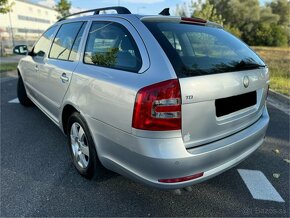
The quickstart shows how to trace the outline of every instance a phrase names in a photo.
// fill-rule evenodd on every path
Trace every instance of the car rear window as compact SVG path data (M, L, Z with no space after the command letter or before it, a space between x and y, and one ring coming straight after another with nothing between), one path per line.
M265 65L261 59L244 43L234 36L220 28L188 24L168 22L147 22L144 23L154 36L161 46L171 62L175 70L178 77L187 77L220 73L254 69L256 68L265 67Z

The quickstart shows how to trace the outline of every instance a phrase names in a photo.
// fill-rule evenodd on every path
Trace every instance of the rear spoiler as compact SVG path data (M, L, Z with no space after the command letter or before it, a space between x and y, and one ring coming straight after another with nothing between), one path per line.
M139 19L143 22L167 22L180 23L184 23L200 25L213 27L223 29L223 26L214 22L209 21L198 18L191 18L175 16L145 16Z

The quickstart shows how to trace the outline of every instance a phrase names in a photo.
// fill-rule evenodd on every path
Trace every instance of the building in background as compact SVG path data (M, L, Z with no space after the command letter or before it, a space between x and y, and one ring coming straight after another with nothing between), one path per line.
M54 9L28 1L22 0L10 0L13 4L12 11L6 14L0 14L0 29L1 49L10 47L14 46L12 45L23 44L32 45L37 38L50 26L56 22L58 13Z

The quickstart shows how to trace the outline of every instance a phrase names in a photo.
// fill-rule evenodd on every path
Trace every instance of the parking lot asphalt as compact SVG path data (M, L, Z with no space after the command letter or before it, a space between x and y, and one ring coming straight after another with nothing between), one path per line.
M19 61L23 56L19 55L11 55L13 56L1 57L0 58L0 63L18 63Z
M270 105L268 107L271 119L265 142L258 150L242 163L228 171L208 181L192 186L192 192L182 191L182 195L177 195L170 191L159 190L150 188L109 171L101 180L87 180L78 175L70 160L65 137L57 127L36 107L24 108L15 100L10 103L7 103L16 98L16 89L17 79L1 81L1 132L1 144L0 148L1 158L1 217L22 216L63 216L67 217L94 216L159 216L166 217L170 216L187 217L203 216L258 217L289 217L289 172L290 166L289 161L289 115ZM257 172L265 177L257 177L255 181L256 189L261 189L261 194L267 194L270 185L274 190L275 194L281 197L280 201L256 199L249 186L242 177L246 175L247 180L247 172Z

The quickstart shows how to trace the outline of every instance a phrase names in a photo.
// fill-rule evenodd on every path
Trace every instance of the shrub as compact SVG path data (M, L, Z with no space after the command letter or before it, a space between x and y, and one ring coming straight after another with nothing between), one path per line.
M287 45L287 35L285 30L280 26L274 23L270 24L266 23L258 23L254 25L253 31L247 33L243 33L242 35L242 39L251 45L255 45L260 46L258 45L271 46L283 46Z

